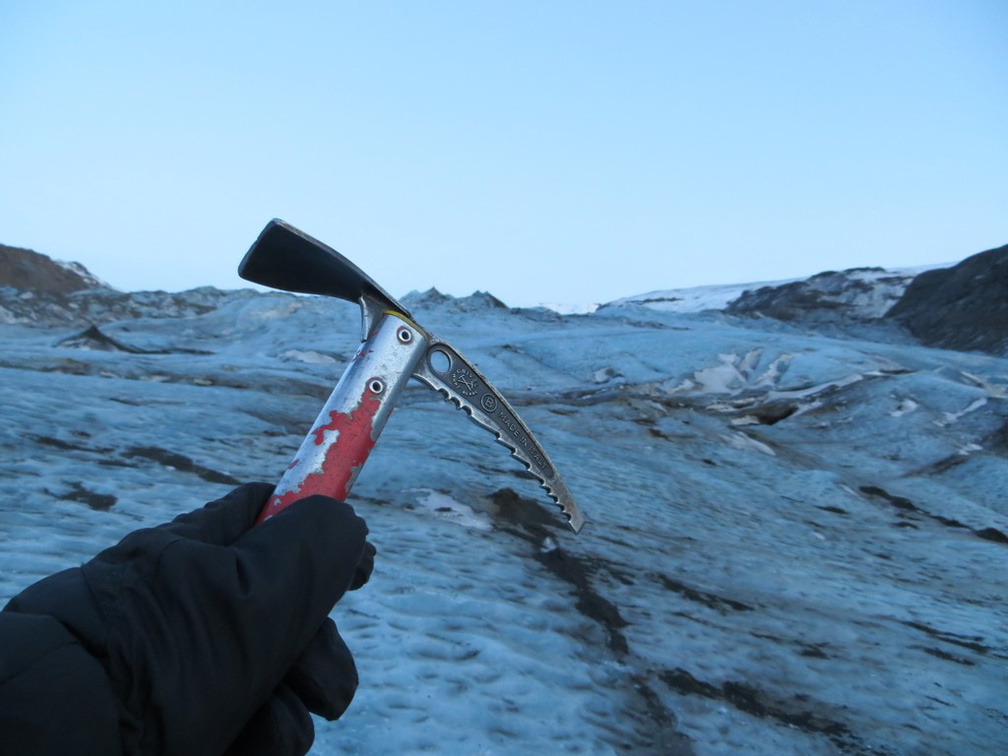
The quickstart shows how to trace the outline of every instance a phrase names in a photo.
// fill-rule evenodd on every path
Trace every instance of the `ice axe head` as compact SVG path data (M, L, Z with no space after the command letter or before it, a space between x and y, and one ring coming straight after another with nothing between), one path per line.
M549 457L510 404L482 374L452 346L416 323L409 311L355 265L337 251L278 219L268 224L238 267L244 279L273 288L302 293L330 296L358 303L362 311L362 345L330 397L263 513L265 519L299 498L315 493L345 498L407 380L413 376L438 392L468 414L473 421L488 430L521 461L563 511L576 533L586 520Z
M385 311L399 312L410 318L409 310L398 302L357 266L337 251L279 219L269 222L240 264L238 271L242 278L271 288L301 293L330 296L359 303L362 309L362 342Z

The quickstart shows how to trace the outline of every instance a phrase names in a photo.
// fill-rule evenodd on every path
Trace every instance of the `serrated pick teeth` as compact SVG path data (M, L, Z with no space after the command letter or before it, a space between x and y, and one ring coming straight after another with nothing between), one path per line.
M503 435L492 429L497 438L497 442L503 445L511 451L512 456L522 462L526 469L539 483L546 493L562 511L566 518L569 525L576 533L580 531L584 524L584 519L576 505L572 505L572 498L565 484L559 479L559 475L555 474L555 479L552 483L535 471L534 466L521 455L516 446L503 440ZM558 488L562 488L562 492L557 492ZM474 419L470 413L470 418Z
M554 474L552 482L536 472L533 464L521 451L518 446L508 441L506 436L495 426L482 421L474 412L473 408L461 397L456 395L443 385L433 385L427 383L457 408L464 411L470 420L493 434L497 442L508 449L513 457L521 462L526 469L537 481L566 517L569 526L577 533L581 530L585 523L585 519L573 499L569 491L551 463L550 467ZM545 458L545 454L540 447L539 451Z

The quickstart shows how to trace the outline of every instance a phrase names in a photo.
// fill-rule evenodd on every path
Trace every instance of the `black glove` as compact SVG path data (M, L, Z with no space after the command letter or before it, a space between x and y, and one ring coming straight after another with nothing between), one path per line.
M273 487L264 483L239 487L223 499L159 527L134 532L81 567L45 578L13 598L0 614L0 741L4 754L32 753L255 754L305 754L315 737L309 710L331 720L339 717L348 707L359 681L352 657L327 614L348 589L361 587L370 575L376 550L365 539L369 530L349 505L318 495L301 500L257 527L251 527Z

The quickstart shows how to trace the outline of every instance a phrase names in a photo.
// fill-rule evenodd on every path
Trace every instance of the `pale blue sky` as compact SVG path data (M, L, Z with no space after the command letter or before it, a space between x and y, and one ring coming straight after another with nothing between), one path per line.
M280 216L345 253L395 295L433 286L457 296L488 289L511 305L604 301L661 288L780 279L858 265L902 266L950 261L1008 242L1008 0L624 2L167 2L0 0L0 241L83 263L118 288L175 290L205 284L237 288L236 264L268 219Z

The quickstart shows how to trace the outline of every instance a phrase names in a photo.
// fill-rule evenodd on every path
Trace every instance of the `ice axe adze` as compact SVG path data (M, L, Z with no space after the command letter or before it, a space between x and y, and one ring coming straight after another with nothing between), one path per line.
M566 515L570 526L576 533L584 525L584 518L549 457L508 402L478 370L454 348L416 323L408 310L338 252L278 219L266 226L239 266L239 273L244 279L270 287L296 292L331 296L358 303L362 311L362 342L262 512L260 522L297 500L318 493L345 500L409 378L415 377L466 412L478 424L487 429L522 462Z

